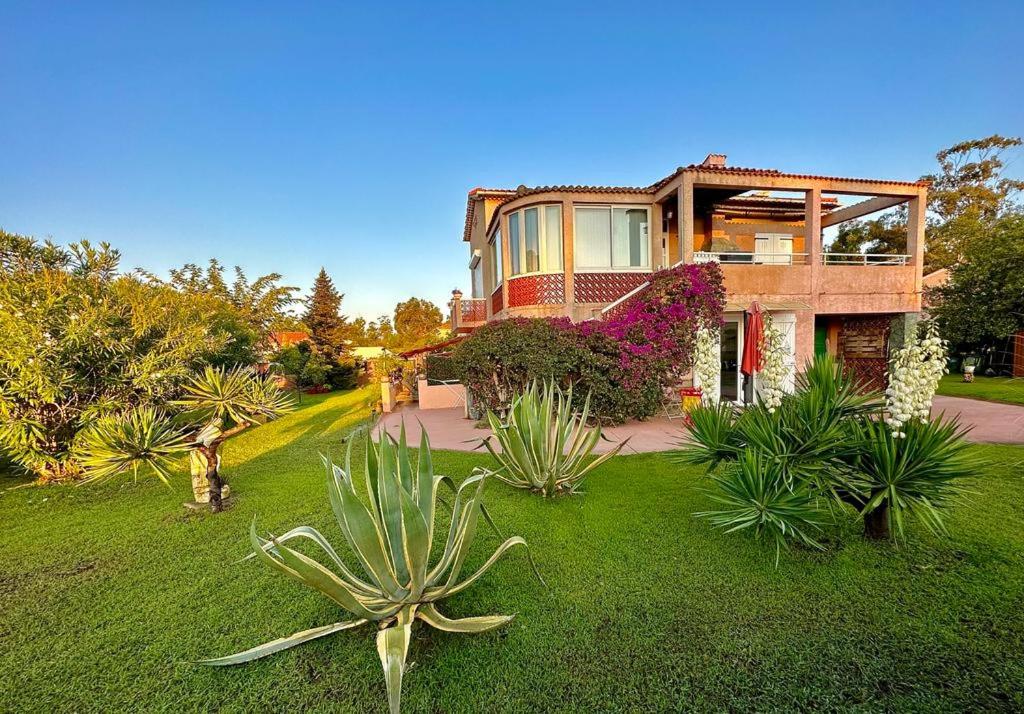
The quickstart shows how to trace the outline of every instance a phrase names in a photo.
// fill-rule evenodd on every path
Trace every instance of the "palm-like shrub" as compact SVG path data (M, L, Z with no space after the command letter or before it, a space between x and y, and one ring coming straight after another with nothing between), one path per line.
M724 462L724 467L711 476L715 484L714 499L724 507L698 514L729 531L750 529L757 538L775 542L777 554L787 540L817 547L817 542L807 534L825 518L853 508L863 516L866 536L880 538L902 534L905 514L913 513L935 532L944 530L940 509L963 490L958 481L970 472L961 430L956 423L915 423L904 439L896 439L881 417L884 404L880 394L868 393L832 357L818 357L798 376L796 393L784 396L775 411L755 405L740 412L730 405L701 405L692 411L688 435L676 457L684 463L707 464L711 472Z
M782 463L771 456L751 449L741 451L735 466L722 474L711 475L720 489L710 495L722 508L695 514L728 532L751 529L756 538L768 540L775 545L777 565L781 550L791 539L819 550L822 546L812 537L811 532L819 529L821 511L807 483L798 483L792 487L786 484Z
M591 460L590 456L602 437L601 426L587 427L590 408L589 394L581 412L576 414L572 407L572 387L565 394L551 381L542 387L535 381L523 392L514 398L506 421L502 422L493 412L488 412L487 418L493 434L501 448L500 453L491 443L491 436L483 440L483 444L501 467L492 473L496 478L515 487L540 492L549 497L562 493L575 493L583 480L590 472L619 452L628 440L622 442L606 453Z
M209 502L212 512L221 511L224 485L220 472L219 448L228 439L249 427L283 415L293 408L291 398L278 388L271 378L258 375L248 368L214 368L208 366L185 385L185 396L171 405L183 410L179 419L152 409L133 410L100 419L82 434L77 449L78 458L85 471L87 481L103 480L127 472L137 475L142 470L150 470L166 483L175 456L188 452L195 499L200 503Z
M423 432L417 461L414 466L403 431L399 442L385 434L377 445L366 436L366 501L357 494L351 471L351 439L344 469L327 462L330 501L339 526L362 573L350 569L323 535L309 526L299 526L278 537L261 538L252 524L250 534L255 556L279 572L323 594L355 618L306 630L233 655L204 661L207 665L232 665L247 662L332 633L370 623L378 624L377 649L384 672L391 713L399 712L402 680L413 624L418 620L443 631L467 633L485 632L508 623L515 617L502 615L449 619L439 612L435 604L472 586L510 548L527 545L522 537L507 538L477 571L467 577L462 572L484 508L481 500L486 473L476 472L458 487L450 509L437 495L442 484L453 488L449 477L434 474L428 437ZM451 520L447 535L437 557L431 558L439 502ZM309 540L321 549L333 567L329 567L284 544L297 539Z
M897 537L903 537L906 515L913 515L931 531L942 534L946 531L941 509L964 492L963 480L970 475L976 466L967 453L968 444L963 438L967 431L955 419L947 421L907 422L902 428L903 438L897 438L891 428L882 421L866 418L858 421L854 429L862 446L844 459L864 496L863 514L866 536L873 538L888 538L893 531Z

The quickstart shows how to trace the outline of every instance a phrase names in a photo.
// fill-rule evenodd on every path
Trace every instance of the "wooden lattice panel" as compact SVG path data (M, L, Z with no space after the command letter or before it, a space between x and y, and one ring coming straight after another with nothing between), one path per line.
M840 332L838 350L847 370L873 389L884 390L887 385L888 344L892 319L891 315L883 316L845 316Z
M461 318L462 322L482 322L486 320L486 303L484 299L463 300L461 304Z
M491 309L492 315L496 315L504 308L503 299L503 286L499 285L492 294L491 299Z
M574 297L576 303L608 303L613 302L650 279L650 273L644 272L622 272L620 273L576 273L574 277Z
M560 304L565 303L564 274L544 274L516 277L508 280L508 307L519 307L537 305Z

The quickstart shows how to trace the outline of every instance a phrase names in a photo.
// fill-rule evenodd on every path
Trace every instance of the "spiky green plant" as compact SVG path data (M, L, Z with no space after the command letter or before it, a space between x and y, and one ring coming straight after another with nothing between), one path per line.
M535 380L526 390L514 398L506 421L502 422L493 412L488 412L487 419L493 434L482 442L500 467L492 473L496 478L512 486L542 493L547 497L562 493L576 493L585 476L618 453L629 440L623 441L606 453L591 460L590 456L602 437L601 426L587 427L591 397L586 398L582 412L576 413L572 406L572 386L565 394L551 381L541 387ZM496 439L502 450L497 451L491 443L491 438Z
M891 428L881 420L866 418L858 421L854 429L862 446L845 459L866 498L860 514L864 517L865 535L878 539L903 536L906 516L913 515L932 532L941 534L946 532L942 509L957 497L965 493L964 481L979 465L968 453L969 445L963 437L967 432L956 419L908 422L903 428L906 437L896 439Z
M510 548L527 545L523 537L508 537L474 574L464 578L462 570L482 513L487 518L481 501L486 473L476 471L455 490L448 476L434 474L428 437L423 431L416 465L412 460L403 429L399 441L385 434L376 445L367 434L365 472L367 497L365 501L357 494L352 476L350 439L344 469L328 462L328 491L336 520L362 572L350 569L323 535L311 527L299 526L278 537L262 538L257 534L254 521L249 533L255 556L276 570L326 596L356 618L302 631L233 655L204 661L207 665L232 665L247 662L336 632L373 622L379 627L376 642L385 677L390 710L394 714L400 709L401 687L413 624L418 620L443 631L469 633L486 632L510 622L514 616L486 616L451 620L438 611L437 602L461 592L477 581ZM443 484L455 491L447 536L439 556L431 560L439 501L438 491ZM296 539L312 541L327 555L333 569L284 544Z
M109 415L97 419L90 428L81 433L77 448L79 457L86 467L84 482L104 480L130 471L137 480L140 471L150 470L167 485L175 462L179 456L191 446L191 439L164 414L152 407L145 407L120 415Z
M674 459L684 463L698 465L707 465L709 471L714 470L722 461L735 461L744 445L741 433L737 427L739 415L738 409L729 402L721 401L713 404L702 403L689 411L685 439L680 444L680 450L673 455Z
M787 485L783 473L784 465L776 459L753 449L744 449L736 461L721 473L710 476L719 488L709 496L723 507L695 514L729 533L744 530L752 531L756 539L770 541L775 545L777 565L781 550L791 539L820 550L821 544L810 534L819 528L822 511L806 483Z
M292 400L267 376L262 376L243 366L230 369L208 367L185 384L185 396L171 404L183 410L176 420L171 415L151 409L130 410L120 414L101 418L81 435L77 455L86 475L86 481L109 478L122 473L150 470L166 483L175 457L189 451L194 494L197 502L209 502L212 512L221 511L223 482L220 473L219 447L228 439L249 427L283 415L293 408Z

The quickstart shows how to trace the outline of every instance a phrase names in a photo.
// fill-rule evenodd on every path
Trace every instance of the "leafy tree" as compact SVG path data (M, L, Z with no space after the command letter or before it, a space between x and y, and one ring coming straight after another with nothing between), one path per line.
M250 282L242 269L236 265L234 281L229 286L225 278L223 266L215 259L211 259L206 269L191 263L170 271L170 277L166 282L148 273L150 281L171 286L202 303L216 329L230 334L232 338L227 345L224 353L214 358L213 363L222 365L253 364L257 359L259 350L271 330L287 327L297 319L287 311L296 301L294 294L298 288L279 285L282 275L274 273L261 276Z
M329 351L335 357L343 353L345 348L343 329L346 321L340 312L341 302L344 296L338 292L325 269L322 267L314 282L313 289L307 301L303 320L309 331L312 342L317 349Z
M386 315L381 315L376 321L372 321L367 325L366 334L368 343L372 345L380 345L389 347L394 345L395 337L395 332L390 317Z
M963 258L967 248L974 240L985 236L995 220L1021 209L1017 199L1019 192L1024 190L1024 181L1007 178L1004 174L1005 163L1003 159L1004 152L1022 146L1022 139L994 135L984 138L961 142L941 151L936 155L941 170L936 174L925 176L932 184L929 194L929 210L935 216L929 226L927 263L931 269L950 267Z
M944 338L964 347L983 345L1006 337L1024 329L1024 213L998 218L983 240L970 241L965 247L962 260L951 267L949 280L946 284L928 291L933 304L932 310L940 324Z
M220 471L220 447L226 440L252 426L280 416L293 408L291 400L279 390L272 378L260 376L245 368L217 369L209 367L186 383L184 397L170 404L181 410L179 418L186 423L180 428L169 415L152 407L132 409L102 418L83 432L80 457L89 481L105 480L130 471L137 477L140 470L150 470L167 484L175 457L188 452L194 495L197 503L209 503L212 512L222 511L224 484Z
M172 288L118 272L120 254L105 243L96 246L84 241L64 248L0 231L0 348L0 445L15 462L43 481L68 480L81 474L73 449L80 431L97 417L124 409L125 405L159 405L176 396L182 384L195 369L225 348L230 336L209 323L203 304Z
M829 252L850 254L864 252L878 254L903 254L906 250L906 209L902 207L877 219L868 221L858 220L850 221L840 224L837 237L828 249Z
M394 327L396 335L396 343L406 347L416 347L428 344L436 340L444 322L443 316L440 309L431 302L414 297L408 300L397 304L394 313Z

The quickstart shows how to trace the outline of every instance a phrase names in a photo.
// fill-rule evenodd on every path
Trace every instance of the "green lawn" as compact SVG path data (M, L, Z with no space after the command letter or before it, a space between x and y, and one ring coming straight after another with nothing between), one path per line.
M471 636L416 629L404 691L404 712L862 709L907 711L1020 710L1024 702L1024 502L1020 447L978 446L979 476L974 497L951 513L952 540L937 540L915 528L909 543L900 548L863 542L853 521L828 553L792 552L774 569L772 553L743 536L717 533L691 514L710 505L697 470L677 467L660 455L618 457L593 475L585 496L551 501L491 483L486 497L502 529L526 536L550 589L533 580L523 552L512 551L479 582L443 607L448 615L519 613L514 623L498 633ZM298 523L318 526L340 547L343 541L330 513L317 451L341 451L341 437L363 417L366 391L309 399L297 413L240 437L227 446L224 467L237 497L232 509L218 516L190 514L181 505L190 495L184 474L171 491L154 481L85 488L21 488L0 494L0 711L279 710L385 711L385 692L371 628L342 633L242 667L210 670L189 663L199 658L226 654L305 628L337 621L340 613L324 599L255 562L232 563L247 552L246 529L255 514L261 527L279 532ZM434 458L438 469L462 478L486 455L442 452ZM475 553L477 565L493 550L498 540L481 529Z
M976 376L974 382L966 384L960 374L943 375L938 391L940 395L971 398L990 401L1024 405L1024 378L996 377Z

